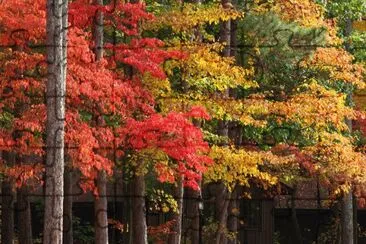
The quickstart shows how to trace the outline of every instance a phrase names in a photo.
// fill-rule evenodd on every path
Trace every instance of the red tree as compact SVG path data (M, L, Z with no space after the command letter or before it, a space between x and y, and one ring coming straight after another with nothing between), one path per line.
M73 166L79 170L85 180L83 184L84 189L94 189L94 181L99 170L105 170L110 175L113 169L112 150L121 156L134 155L146 150L163 152L170 159L169 164L155 163L154 168L160 181L172 182L179 176L183 176L186 185L196 189L200 175L211 161L203 154L208 150L208 146L203 140L201 132L188 119L194 117L208 117L205 113L197 108L186 114L172 112L164 117L155 112L153 99L149 92L142 87L140 77L145 72L159 78L166 77L160 65L166 60L172 58L183 58L183 54L177 51L167 51L162 49L164 42L154 38L139 38L138 22L152 20L153 16L145 12L144 4L116 4L103 7L90 5L88 1L73 1L69 7L70 13L68 35L67 83L66 106L66 152ZM4 47L0 53L0 95L0 151L17 154L17 161L12 164L4 158L1 169L10 179L15 179L18 186L37 180L41 181L42 166L45 144L44 138L46 113L44 99L46 73L45 53L43 49L45 41L45 1L16 0L11 2L5 2L0 5L0 23L3 30L0 34L0 45ZM96 62L91 39L91 28L93 17L96 11L103 11L106 17L106 23L125 35L130 36L128 43L108 44L104 47L115 53L112 57ZM120 63L131 67L135 72L128 75L119 68ZM105 119L118 118L114 125L106 124Z

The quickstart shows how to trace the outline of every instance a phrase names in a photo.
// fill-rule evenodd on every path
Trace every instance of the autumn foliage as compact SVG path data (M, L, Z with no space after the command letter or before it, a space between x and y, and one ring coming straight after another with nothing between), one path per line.
M325 19L323 7L311 0L251 1L245 13L236 6L213 3L172 3L168 9L158 4L150 4L148 13L146 3L127 3L123 1L114 1L104 6L92 4L90 0L69 1L68 28L66 94L53 94L66 97L65 129L65 152L66 164L80 173L82 189L97 192L95 185L99 172L105 171L109 177L122 168L130 180L135 176L153 177L153 184L176 187L182 178L183 186L198 190L211 184L222 184L228 196L236 189L249 189L254 185L265 191L282 185L293 186L303 181L316 179L332 198L351 190L359 197L366 196L365 113L352 105L352 92L365 88L366 68L345 50L343 41L338 35L337 20ZM13 0L0 2L0 149L1 153L0 172L18 188L26 184L41 185L44 168L44 158L47 146L45 141L46 101L46 91L47 71L46 46L46 0ZM93 29L96 13L104 13L103 59L97 60ZM171 221L158 227L149 227L149 232L159 243L166 239L175 223ZM228 21L235 23L237 30L231 33L232 43L221 42L220 24ZM125 224L111 220L111 224L122 230ZM296 47L295 42L308 44L309 39L312 45ZM273 39L277 42L272 45L264 45ZM231 56L221 54L230 49ZM220 133L224 126L228 133Z
M185 176L186 184L194 188L198 187L196 182L211 161L204 154L208 148L200 132L188 119L192 117L208 117L200 108L184 114L173 112L166 116L157 115L154 109L154 99L149 92L141 86L140 74L148 73L153 77L166 78L161 66L167 59L183 58L184 54L178 51L167 51L162 49L163 42L154 38L138 38L138 23L145 20L151 20L154 16L145 12L143 4L121 4L98 7L85 1L73 1L69 7L70 14L68 36L68 51L66 111L66 136L67 154L73 167L79 169L85 181L83 186L90 189L98 171L105 170L108 174L112 174L113 164L113 151L117 152L119 158L145 150L159 150L167 157L168 164L157 163L155 167L158 178L162 181L173 181L177 175ZM12 177L19 177L20 167L31 174L40 174L43 167L35 167L36 163L40 165L45 152L44 137L45 106L44 102L45 82L46 77L44 55L42 48L45 42L45 24L45 16L44 1L17 1L1 5L1 23L5 30L1 34L1 45L7 47L1 53L1 112L3 125L1 129L1 150L16 153L20 158L33 157L32 166L18 160L16 165L9 165L4 161L1 168ZM128 43L107 43L104 48L114 54L96 63L93 51L93 43L90 39L90 26L96 11L103 11L106 15L107 23L131 39ZM132 76L124 73L118 66L122 63L136 70ZM28 171L28 167L33 167L38 172ZM111 18L122 14L124 18ZM22 176L22 183L28 177ZM14 19L22 20L13 24Z

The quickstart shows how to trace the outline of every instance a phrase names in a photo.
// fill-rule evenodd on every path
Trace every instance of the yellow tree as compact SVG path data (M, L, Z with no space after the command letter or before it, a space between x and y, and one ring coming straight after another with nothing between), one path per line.
M356 151L345 120L355 118L356 111L348 105L347 94L348 87L364 87L364 67L353 63L352 57L339 46L342 42L336 35L336 23L324 19L322 7L310 1L276 1L275 3L261 4L254 2L246 16L232 8L226 9L219 5L198 6L190 4L185 4L166 11L161 11L157 22L144 28L151 31L164 30L169 44L187 52L188 56L185 60L169 62L165 67L170 76L163 86L146 77L145 81L152 88L159 99L159 107L163 113L172 109L188 110L193 105L204 106L214 120L201 126L212 146L211 155L216 163L205 176L206 182L223 182L231 191L237 185L249 185L249 179L258 179L266 188L281 181L294 182L301 180L300 175L310 178L319 175L323 183L336 193L348 190L351 184L364 182L364 155ZM221 56L227 43L220 44L216 42L219 33L213 31L215 24L229 19L243 19L239 21L239 28L243 28L246 39L252 40L251 50L255 57L246 57L241 62L244 66L235 65L235 58ZM239 122L244 134L245 142L254 145L235 148L227 137L216 133L217 124L222 120ZM277 26L265 26L265 22L251 21L270 17L275 16L277 23L289 28L293 31L290 35L281 29L275 33L267 30ZM275 57L280 58L287 57L281 64L292 66L292 70L281 71L282 67L267 62L259 66L257 62ZM270 50L264 46L266 35L279 41L284 40ZM242 95L235 99L221 94L230 89L237 89ZM258 29L249 30L253 27L262 28L263 36L257 34ZM240 25L240 21L251 25L246 29ZM194 37L199 29L201 39L197 41Z

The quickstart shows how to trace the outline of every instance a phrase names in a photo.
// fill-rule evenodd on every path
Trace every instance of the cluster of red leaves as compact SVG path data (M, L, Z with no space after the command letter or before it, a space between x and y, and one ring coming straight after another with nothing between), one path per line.
M172 229L176 221L174 220L170 220L165 223L158 226L148 226L147 232L148 230L148 234L154 241L154 243L161 244L163 244L167 242L167 239L169 235L175 233Z
M148 38L136 39L138 38L130 40L132 41L128 44L120 44L106 45L106 49L113 49L115 54L112 61L118 61L126 64L131 66L137 70L141 73L149 72L152 76L163 79L167 77L163 71L160 66L165 60L173 58L177 59L185 57L185 55L178 51L169 51L163 50L164 42L155 38Z
M112 219L108 219L108 224L112 226L114 228L121 232L121 233L125 231L124 230L125 225L119 221L117 220Z
M14 0L10 1L5 1L1 2L0 22L2 23L1 27L0 46L15 46L27 48L30 42L35 43L39 43L39 41L45 39L46 14L45 7L47 2L36 0L37 1L29 0Z
M125 127L120 128L116 131L120 136L118 146L138 151L149 148L155 148L161 150L173 160L176 164L170 169L167 165L157 164L155 168L158 175L158 179L162 182L171 182L176 180L175 175L183 176L185 185L195 189L199 188L197 183L201 176L201 173L205 171L207 166L212 163L211 159L202 153L207 152L209 148L207 143L203 141L203 136L200 129L194 126L188 119L193 114L196 116L200 115L197 108L193 111L186 114L178 113L170 113L164 117L159 114L154 114L145 120L139 121L132 119L128 120ZM202 116L209 116L202 112Z
M279 144L277 145L271 149L271 152L279 156L286 156L293 155L294 157L294 162L296 162L305 172L311 176L315 175L316 171L315 164L316 160L313 159L312 155L310 155L298 147L294 145L283 144Z
M143 21L151 21L155 18L152 14L145 12L145 3L123 3L120 1L113 1L109 4L104 6L96 5L92 5L90 0L78 0L70 3L69 8L70 24L77 27L82 28L87 27L92 25L98 12L103 13L106 25L113 26L114 29L119 30L129 36L135 36L139 34L139 30L138 25Z
M357 120L355 120L353 124L353 128L356 129L360 130L365 137L366 135L366 118L362 116L358 116Z
M143 4L122 4L117 3L104 7L92 5L88 1L79 0L71 3L69 7L70 15L68 33L68 47L67 86L65 132L66 152L71 161L73 167L79 169L85 179L84 189L94 188L92 183L99 171L104 170L110 175L114 166L111 153L114 149L121 156L125 150L137 151L148 148L158 148L169 156L175 164L170 166L176 175L184 176L186 185L197 188L197 181L210 161L203 153L207 152L208 146L203 140L201 132L189 122L189 118L208 118L207 114L196 107L188 114L172 113L164 117L154 112L154 101L150 93L142 88L138 73L129 79L123 74L114 71L116 60L131 66L141 73L147 72L156 77L165 78L161 65L166 60L172 58L183 58L183 54L179 52L162 50L164 43L159 40L151 38L139 39L133 36L130 43L107 46L115 51L114 58L96 62L91 41L91 29L96 11L104 11L107 23L128 35L138 35L138 23L142 20L150 20L154 17L145 11ZM0 150L14 152L20 155L35 155L42 156L45 152L44 141L46 110L44 99L46 76L42 74L45 67L45 54L30 48L30 43L45 44L45 0L17 0L0 4L0 24L5 31L0 33L0 45L12 46L0 53L0 67L4 72L0 72L0 116L8 112L10 126L0 126ZM6 175L19 179L22 184L31 177L18 176L19 167L30 167L30 164L19 164L12 168L7 167ZM116 116L121 118L117 129L107 125L104 116ZM167 170L161 169L158 173L159 180L164 181L168 179ZM91 119L85 122L80 112L90 115ZM43 171L39 168L33 175L39 174ZM14 35L20 28L22 35Z

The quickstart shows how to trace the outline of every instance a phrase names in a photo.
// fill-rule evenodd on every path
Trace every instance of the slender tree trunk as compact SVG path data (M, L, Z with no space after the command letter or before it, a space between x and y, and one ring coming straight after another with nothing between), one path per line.
M230 195L226 186L222 183L218 183L216 190L215 207L215 216L218 224L218 228L216 232L215 241L216 244L225 244L227 243L227 239L225 235L225 233L227 229L228 209L229 201L229 195Z
M202 216L203 204L201 210L199 205L200 201L203 201L202 196L202 179L198 183L201 188L197 191L190 188L186 188L184 193L186 197L185 202L186 200L186 209L187 209L185 217L191 225L187 226L187 231L185 231L186 235L185 238L189 237L190 243L195 244L202 244L202 227L203 221ZM193 120L193 124L197 127L201 127L201 123L197 120ZM196 35L198 40L201 40L201 33L197 32ZM200 0L199 0L195 3L200 4Z
M66 76L66 36L67 26L64 24L67 23L67 9L68 1L58 0L47 0L47 24L46 28L47 38L47 47L48 77L46 86L47 106L47 111L46 132L47 136L46 141L47 148L46 153L45 178L45 210L43 240L43 244L62 244L63 230L63 198L64 150L64 124L65 112Z
M1 189L2 187L1 216L1 243L5 243L14 244L14 210L15 194L12 183L7 179L3 179ZM15 153L3 152L0 151L1 155L1 158L5 161L7 165L15 165Z
M342 203L341 226L342 224L342 244L353 244L353 227L353 206L352 195L352 191L350 191L343 196Z
M63 242L64 244L68 244L73 243L73 214L72 210L73 202L73 198L72 194L73 194L72 188L73 180L73 174L72 170L67 167L65 168L64 181L64 192L65 196L64 201L64 209L63 230L64 228L63 237Z
M238 212L239 205L238 198L237 200L238 194L237 195L238 186L237 188L236 186L231 195L231 198L229 202L228 211L229 214L228 219L228 231L236 233L238 230L238 218L239 210ZM235 234L234 238L229 240L228 239L228 244L236 244L237 242L237 235Z
M226 244L227 240L224 233L227 227L228 206L229 202L227 198L229 195L227 188L223 183L218 183L216 191L215 204L215 216L218 223L218 228L216 234L216 244ZM226 21L221 23L220 32L220 42L225 43L225 47L222 54L225 58L230 56L231 33L230 32L231 27L230 25L230 21ZM218 134L222 136L228 136L228 122L221 120L219 123ZM224 8L230 8L230 0L222 0L221 3ZM227 90L221 95L224 97L229 97L229 91Z
M32 238L32 230L31 211L30 202L28 197L29 193L28 187L26 186L22 186L21 188L17 190L17 200L16 207L18 214L18 221L17 221L19 237L18 236L19 244L31 244L33 243Z
M63 204L64 209L63 220L63 244L73 243L73 213L72 209L73 205L73 191L72 187L73 183L73 174L72 169L66 166L63 170L66 170L64 177L64 192L65 196ZM63 47L62 52L62 56L65 61L65 66L63 74L63 80L66 84L66 79L67 75L66 71L67 59L67 33L66 28L68 25L68 11L67 0L62 10L63 14L62 23L64 30L62 34L62 41ZM66 89L65 92L66 95Z
M297 192L297 187L295 184L294 190L291 197L291 216L293 227L294 225L296 239L296 243L302 244L303 243L303 239L300 227L298 221L296 210L296 204L295 200Z
M108 227L107 204L107 193L106 191L107 179L105 171L102 171L98 173L98 175L97 184L99 196L96 196L94 203L95 219L95 243L98 244L108 244Z
M220 42L222 42L226 43L226 45L223 51L223 56L225 57L229 57L231 53L231 47L230 49L231 39L231 22L230 20L221 23L220 32ZM231 4L231 0L221 0L221 3L224 9L230 8Z
M239 212L238 191L238 186L236 186L232 193L228 211L229 214L228 219L228 231L237 233L238 228L238 217ZM230 56L236 57L237 53L237 20L230 20ZM229 128L229 136L234 142L236 146L240 147L242 141L242 137L241 128L239 124L235 122L232 122L232 128ZM234 239L228 240L228 244L237 244L237 237L236 233ZM236 98L237 96L236 91L231 91L229 96ZM237 5L237 0L232 0L233 5Z
M14 204L15 194L13 190L12 184L6 180L3 180L2 185L2 196L1 217L1 243L6 243L13 244L14 242Z
M350 192L346 193L345 194L342 199L341 206L342 212L341 216L342 236L341 241L342 239L342 244L353 244L354 242L354 231L355 225L354 227L353 212L353 197L352 186ZM346 20L345 36L349 36L352 32L352 21L349 19ZM351 132L352 130L352 121L348 119L346 121L350 130ZM350 43L346 42L346 46L345 47L348 52L350 48ZM352 94L348 94L348 98L352 99Z
M94 202L95 224L95 244L108 244L108 221L107 206L108 204L106 188L107 182L106 175L106 171L99 171L96 183L99 192L99 196L95 198ZM94 28L93 32L95 43L95 53L97 62L103 58L103 12L97 12L95 16L94 23ZM103 0L94 0L94 4L103 6Z
M341 200L337 200L331 207L330 209L331 211L331 218L333 226L335 223L335 228L334 233L332 233L335 240L334 244L342 244L341 238L342 234L341 219Z
M353 196L353 227L353 235L354 241L353 239L353 244L358 244L358 207L357 200L356 196Z
M186 198L185 200L187 203L187 212L185 218L188 219L190 224L187 228L188 228L187 234L190 240L190 243L195 244L199 244L199 236L201 233L199 232L200 224L199 208L198 201L200 196L200 192L189 188L185 189L185 194Z
M172 230L175 233L170 234L168 242L168 244L180 244L181 242L182 228L182 222L183 202L183 197L184 193L183 180L181 177L177 182L177 186L175 190L175 194L174 194L178 204L178 213L174 213L172 220L176 220Z
M95 52L97 62L103 58L103 41L104 35L103 30L104 32L103 21L103 17L104 19L103 13L98 11L95 16L94 23L93 32L95 44ZM103 0L93 0L95 5L99 5L102 6L103 4Z
M186 188L184 194L186 196L187 208L187 212L185 217L189 220L190 224L187 228L189 230L185 232L186 234L185 238L189 238L191 244L200 244L200 235L202 235L200 226L201 222L200 216L199 203L201 196L202 187L198 192L190 188ZM200 32L200 28L196 28L194 33L192 36L192 41L196 40L198 42L202 42L202 33ZM191 2L201 6L202 0L194 0ZM200 127L201 125L199 121L195 120L193 122L196 127ZM178 3L185 4L183 0ZM201 181L199 184L201 185Z
M145 194L145 182L144 175L135 175L131 183L132 191L132 207L131 211L132 217L132 227L131 225L132 231L132 242L130 243L137 244L147 244L147 230L146 217Z

